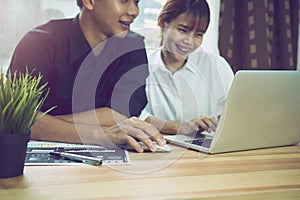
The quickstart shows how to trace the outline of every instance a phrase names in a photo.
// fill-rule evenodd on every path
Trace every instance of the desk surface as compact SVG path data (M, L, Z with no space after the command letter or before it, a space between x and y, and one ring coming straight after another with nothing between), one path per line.
M30 200L41 199L71 200L76 199L171 199L198 199L203 198L212 200L217 199L235 200L260 199L285 199L300 199L300 146L294 146L213 155L208 155L174 146L172 153L130 153L131 164L120 166L103 166L97 167L84 165L78 166L25 166L24 175L8 179L0 179L0 199L26 199Z

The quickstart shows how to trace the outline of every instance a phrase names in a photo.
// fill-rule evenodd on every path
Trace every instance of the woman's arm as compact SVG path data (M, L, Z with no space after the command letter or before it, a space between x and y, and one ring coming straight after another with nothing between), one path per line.
M157 118L153 116L150 116L145 119L146 122L150 123L155 127L162 133L169 134L190 134L194 132L198 131L198 127L195 123L191 122L183 122L166 120L162 120Z
M202 132L205 131L210 132L215 131L218 123L218 121L214 118L203 116L201 116L188 122L173 121L167 120L162 120L157 118L153 116L150 116L145 119L146 122L150 123L155 127L162 133L169 134L189 134L194 133L198 131Z

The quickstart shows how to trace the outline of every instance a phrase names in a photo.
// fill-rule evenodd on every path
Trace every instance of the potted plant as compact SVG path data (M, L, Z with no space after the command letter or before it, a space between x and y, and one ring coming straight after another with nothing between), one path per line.
M34 76L27 69L25 73L19 73L15 72L12 74L9 70L6 77L1 68L0 69L0 158L1 162L0 167L0 178L7 178L17 176L23 174L24 164L27 148L27 144L30 139L31 128L37 121L53 108L52 108L40 115L38 113L41 107L49 93L49 89L46 88L47 83L43 85L39 85L42 78L41 74ZM46 95L42 96L43 92Z

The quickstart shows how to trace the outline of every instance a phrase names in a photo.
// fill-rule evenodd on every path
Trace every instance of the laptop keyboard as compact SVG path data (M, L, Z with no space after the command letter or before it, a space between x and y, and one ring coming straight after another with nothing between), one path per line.
M212 138L208 138L203 134L196 134L195 138L193 140L185 141L190 143L192 144L205 147L209 148L211 144L212 140Z

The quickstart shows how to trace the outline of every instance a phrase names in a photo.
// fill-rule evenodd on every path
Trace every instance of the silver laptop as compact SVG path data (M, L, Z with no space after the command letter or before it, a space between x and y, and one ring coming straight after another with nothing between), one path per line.
M251 71L243 70L237 72L229 92L223 113L220 119L216 132L211 134L177 135L172 135L164 136L166 140L172 143L211 154L247 150L299 144L300 140L300 71Z

